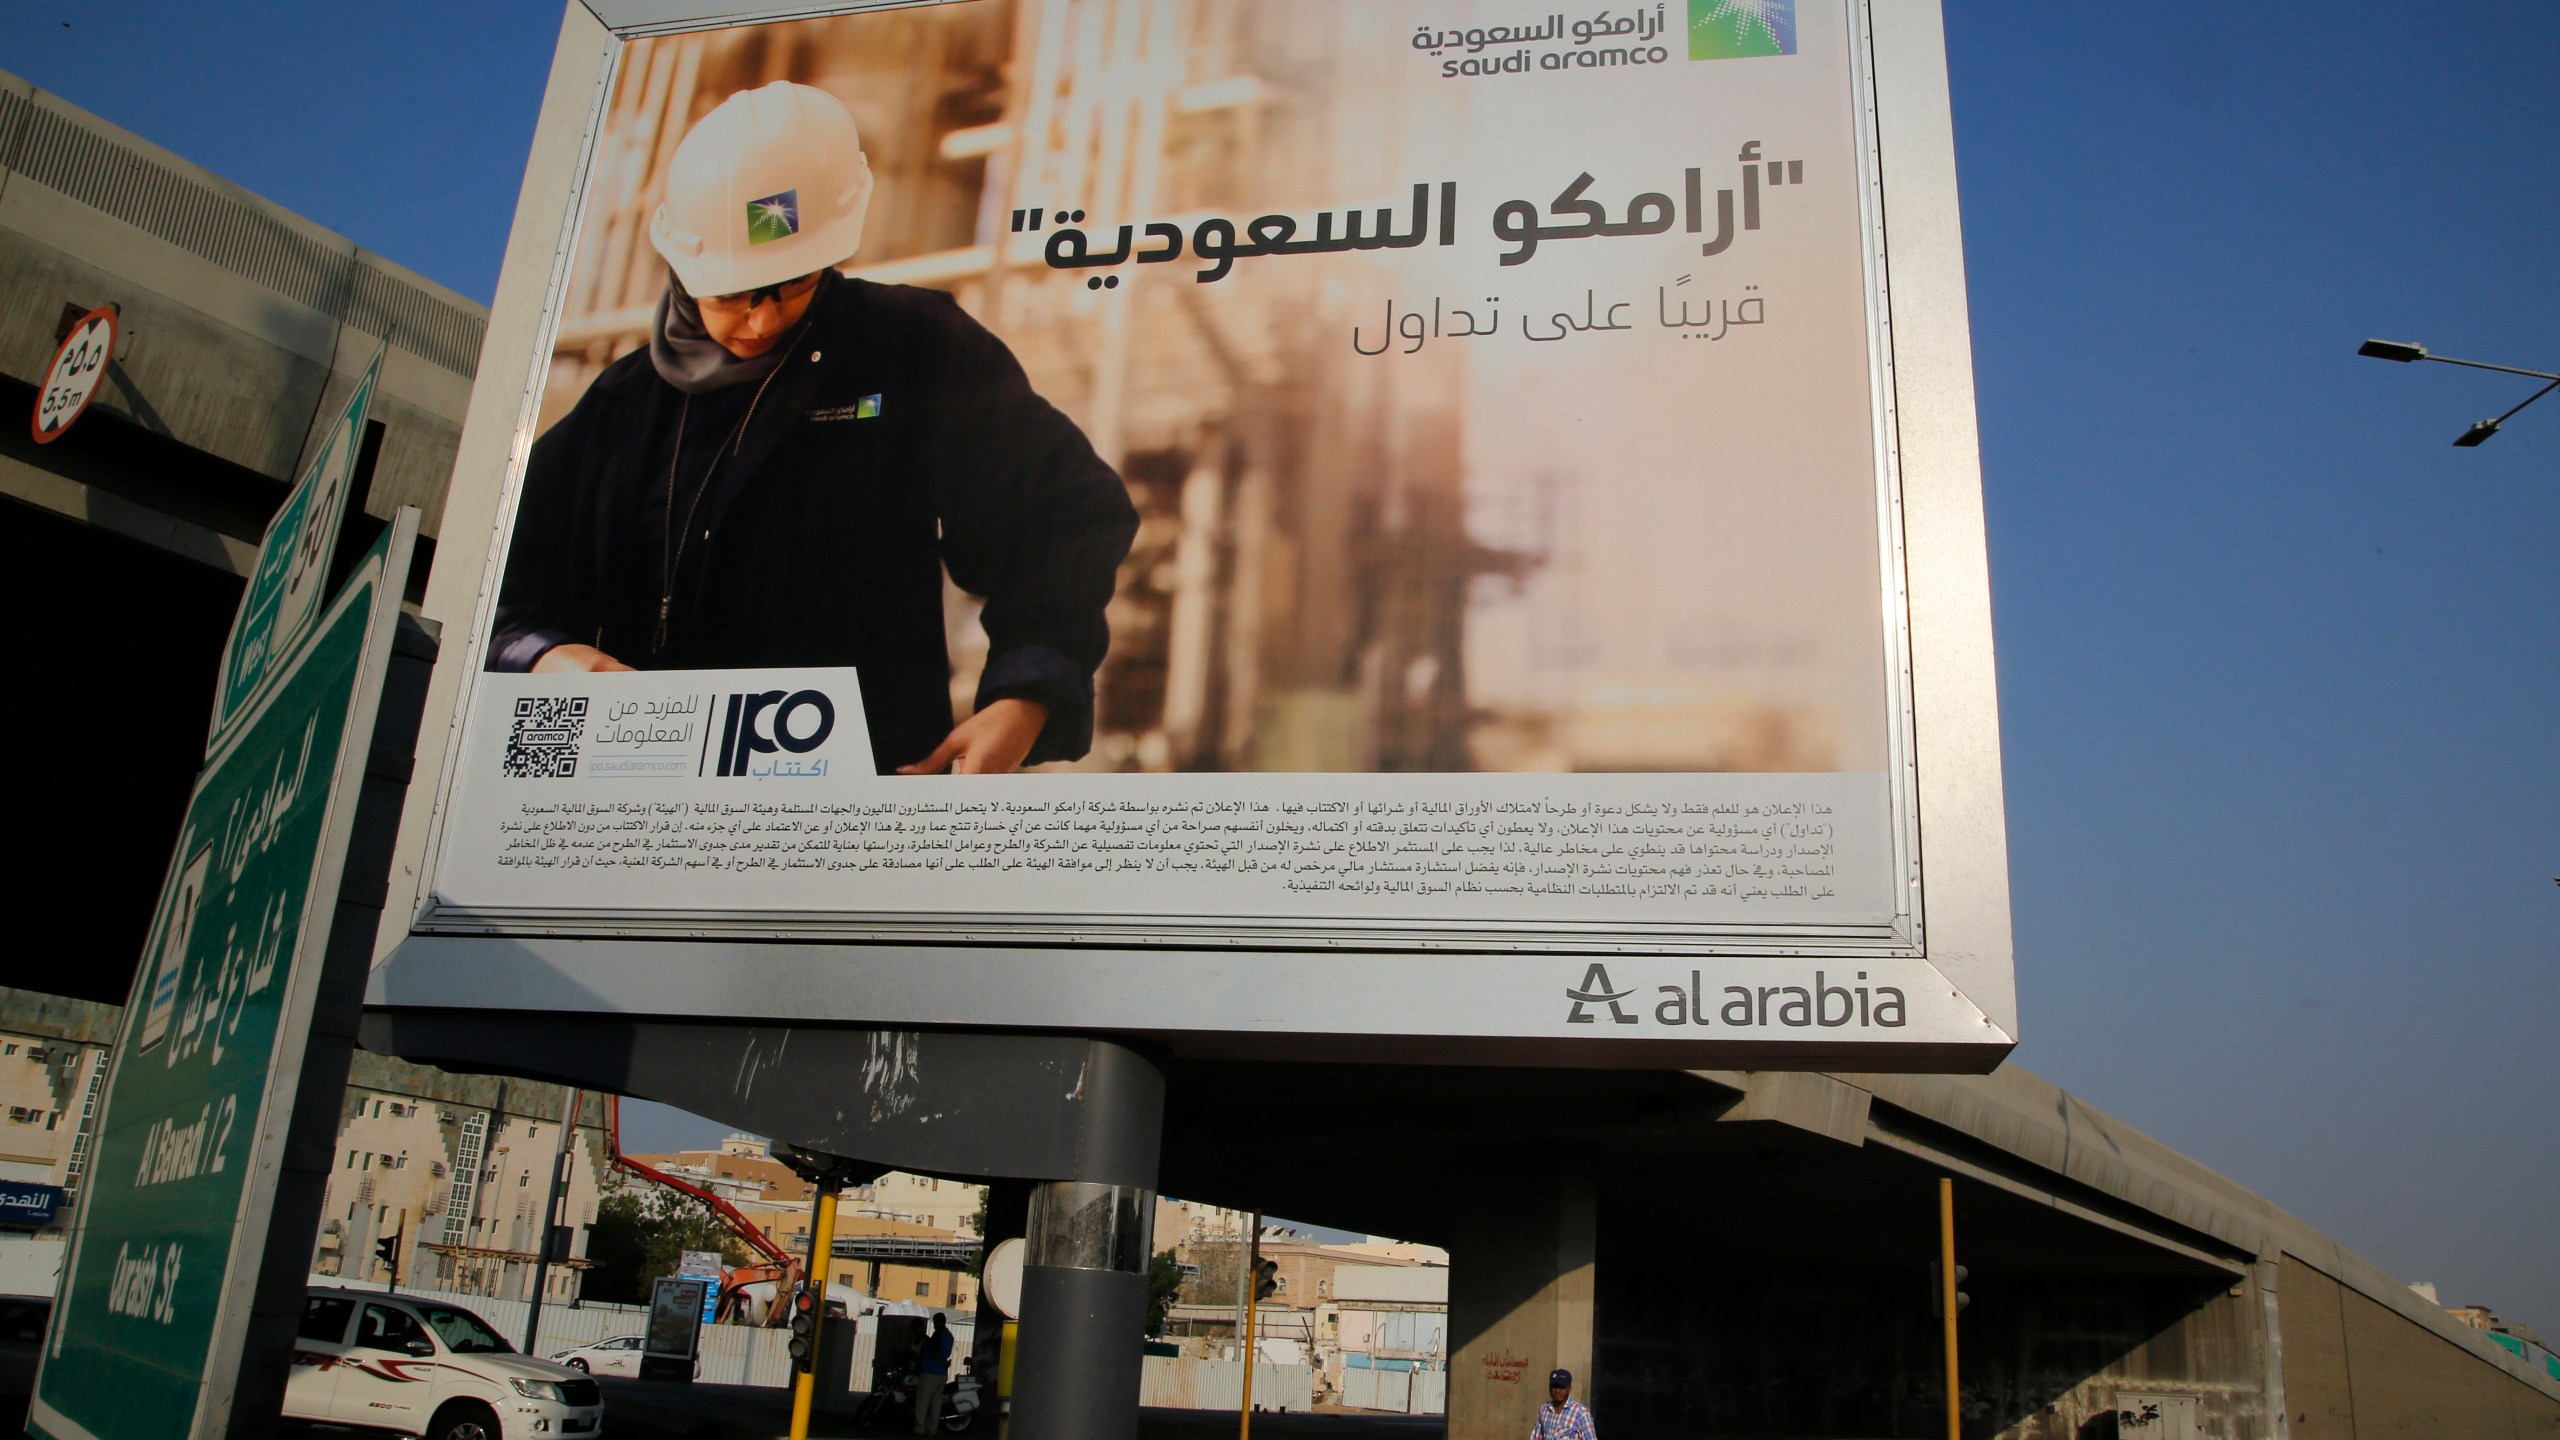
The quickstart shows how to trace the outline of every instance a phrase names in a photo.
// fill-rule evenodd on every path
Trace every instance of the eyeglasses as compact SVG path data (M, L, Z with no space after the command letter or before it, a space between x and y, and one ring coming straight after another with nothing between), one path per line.
M808 275L747 291L696 297L696 303L703 311L727 316L744 315L768 300L780 304L794 302L812 293L820 281L822 272L814 272Z

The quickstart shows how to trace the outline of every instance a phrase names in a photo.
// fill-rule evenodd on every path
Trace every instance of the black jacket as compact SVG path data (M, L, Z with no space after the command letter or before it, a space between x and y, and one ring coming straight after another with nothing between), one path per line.
M991 644L976 703L1019 697L1044 703L1050 717L1026 763L1077 758L1091 746L1094 672L1109 644L1105 610L1138 522L1124 486L1071 421L1035 393L1009 349L941 292L828 277L759 399L750 383L687 399L657 375L644 348L606 367L572 411L532 447L501 594L489 668L525 670L551 644L585 642L638 669L855 666L881 772L926 756L953 727L942 576L985 600L981 619ZM671 573L674 591L661 644L658 603Z

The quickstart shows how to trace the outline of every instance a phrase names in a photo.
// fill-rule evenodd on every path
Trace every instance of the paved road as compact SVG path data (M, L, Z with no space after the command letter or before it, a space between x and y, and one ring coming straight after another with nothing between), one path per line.
M791 1392L780 1388L636 1381L607 1378L599 1381L605 1394L607 1440L776 1440L787 1432ZM1265 1414L1256 1414L1253 1428L1258 1440L1440 1440L1446 1431L1442 1417L1356 1414ZM1238 1418L1230 1412L1150 1409L1141 1412L1139 1440L1212 1440L1235 1433ZM899 1424L859 1431L842 1418L819 1415L811 1426L816 1437L894 1437L908 1432ZM995 1440L993 1415L984 1415L966 1440Z
M790 1390L781 1388L656 1382L604 1378L599 1381L606 1399L607 1440L777 1440L788 1432ZM1253 1429L1260 1440L1441 1440L1446 1428L1441 1417L1346 1413L1293 1414L1257 1413ZM1152 1409L1142 1411L1138 1440L1215 1440L1235 1434L1238 1419L1232 1412ZM820 1415L811 1428L814 1438L874 1437L884 1440L908 1433L904 1425L857 1430L842 1418ZM19 1434L8 1422L24 1423L26 1396L0 1394L0 1433ZM965 1435L965 1440L995 1440L996 1428L991 1414Z

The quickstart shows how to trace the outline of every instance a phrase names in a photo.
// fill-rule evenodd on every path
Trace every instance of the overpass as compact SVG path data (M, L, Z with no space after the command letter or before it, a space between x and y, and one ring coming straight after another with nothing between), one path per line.
M11 795L45 839L0 873L0 903L24 918L18 939L30 959L10 980L109 1004L123 1002L202 751L220 653L262 534L313 442L384 342L389 344L359 475L364 512L348 517L349 539L366 545L401 504L418 504L426 517L409 593L421 596L485 331L487 309L19 78L0 72L0 598L14 694L54 696L82 713L83 746L107 763L27 766ZM118 348L88 413L51 444L36 444L28 431L38 386L71 319L109 303L119 308ZM0 733L12 753L41 754L51 724L42 707L18 706ZM127 696L147 655L148 704L91 703L92 697Z
M923 1237L894 1235L868 1235L848 1236L839 1234L834 1238L831 1252L836 1259L955 1271L968 1271L976 1267L982 1243L974 1239L941 1240Z
M1931 1301L1938 1177L1954 1177L1960 1262L1969 1268L1962 1397L1966 1435L2061 1440L2123 1435L2306 1440L2560 1435L2560 1371L2546 1353L2513 1354L2267 1200L2013 1065L1986 1077L1715 1072L1633 1074L1347 1070L1186 1064L1171 1073L1163 1182L1170 1193L1444 1244L1452 1253L1449 1436L1504 1440L1526 1433L1548 1367L1575 1369L1612 1438L1943 1435L1938 1328ZM1256 1104L1240 1143L1234 1097L1281 1094L1289 1105Z
M1943 1436L1939 1327L1930 1302L1941 1176L1954 1181L1959 1262L1969 1267L1962 1407L1970 1440L2098 1440L2123 1434L2196 1440L2380 1440L2384 1437L2560 1437L2560 1375L2545 1352L2511 1353L2265 1198L2013 1065L1985 1076L1312 1065L1158 1054L1163 1106L1157 1189L1185 1199L1437 1244L1450 1250L1448 1440L1519 1440L1553 1366L1574 1369L1613 1439ZM898 1032L915 1087L904 1112L849 1104L880 1032L838 1027L737 1026L592 1014L446 1010L405 1004L396 965L378 973L362 1033L368 1048L455 1068L523 1073L643 1095L822 1152L990 1183L988 1240L1022 1233L1031 1177L1072 1172L1090 1147L1135 1143L1082 1108L1090 1096L1150 1085L1127 1050L1067 1037ZM787 1053L797 1084L742 1086L756 1059Z

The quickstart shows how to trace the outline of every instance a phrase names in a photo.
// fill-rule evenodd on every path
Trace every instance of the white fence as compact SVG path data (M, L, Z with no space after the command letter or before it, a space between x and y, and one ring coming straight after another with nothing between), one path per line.
M1152 1407L1237 1411L1242 1401L1242 1364L1238 1361L1148 1355L1143 1363L1141 1405ZM1256 1409L1302 1413L1312 1410L1312 1370L1304 1364L1280 1364L1264 1361L1254 1366L1253 1397Z
M1446 1412L1446 1371L1405 1371L1346 1367L1341 1373L1341 1403L1352 1408L1408 1414L1441 1414Z

